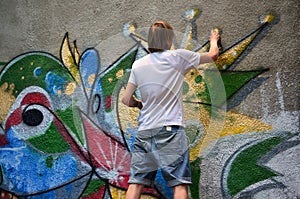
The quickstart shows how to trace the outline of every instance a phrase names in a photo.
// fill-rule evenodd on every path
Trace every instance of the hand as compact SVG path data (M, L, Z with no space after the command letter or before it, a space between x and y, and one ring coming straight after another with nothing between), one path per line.
M216 41L216 42L220 39L220 35L218 30L216 29L212 29L214 30L211 30L210 36L210 40L211 42Z
M141 101L140 100L136 100L133 96L133 102L131 106L132 107L136 107L140 109L141 110L143 106Z

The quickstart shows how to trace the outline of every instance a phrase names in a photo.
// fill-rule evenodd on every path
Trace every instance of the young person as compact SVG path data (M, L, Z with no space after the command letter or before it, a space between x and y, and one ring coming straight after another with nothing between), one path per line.
M183 128L184 124L182 97L182 88L185 74L193 67L196 67L201 64L215 61L218 57L219 51L217 43L220 37L218 33L212 30L210 36L210 47L209 52L203 53L197 53L183 49L171 50L174 34L173 28L166 21L158 21L149 27L148 38L148 48L151 53L133 63L131 72L125 92L121 102L130 107L137 107L141 110L138 120L139 125L138 130L134 144L134 149L132 154L129 184L130 184L126 194L126 199L135 199L140 197L143 187L153 185L157 170L161 169L163 176L167 182L167 186L172 187L175 199L183 199L188 198L188 185L191 184L191 175L189 161L189 153L188 142ZM141 100L137 100L134 96L136 89L139 89Z

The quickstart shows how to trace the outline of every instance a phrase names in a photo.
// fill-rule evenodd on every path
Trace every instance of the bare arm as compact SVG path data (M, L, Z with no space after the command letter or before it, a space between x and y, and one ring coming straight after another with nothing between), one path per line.
M133 83L128 83L123 97L122 99L122 103L125 105L129 107L136 107L140 109L142 108L142 104L141 101L135 99L137 98L134 97L134 93L136 89L136 85L132 84Z
M213 30L211 30L210 39L210 47L209 52L205 53L201 53L200 64L208 63L216 61L218 59L219 51L218 45L217 43L220 37L219 33L217 31Z

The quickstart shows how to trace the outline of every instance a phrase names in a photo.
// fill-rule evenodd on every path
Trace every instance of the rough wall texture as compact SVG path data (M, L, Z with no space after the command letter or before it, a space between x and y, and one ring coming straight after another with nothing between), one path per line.
M11 194L19 198L123 198L128 185L130 152L136 131L137 110L126 108L119 102L133 61L145 55L146 42L139 43L139 36L128 37L129 33L145 37L145 32L151 23L159 19L167 20L176 30L178 44L174 47L204 51L206 46L202 46L208 37L208 30L216 26L221 27L223 50L220 57L212 67L219 69L215 72L191 71L187 74L184 86L184 101L186 120L186 131L190 141L191 164L193 175L193 184L190 188L191 198L300 198L299 116L299 2L295 0L281 1L238 1L132 1L40 1L36 0L20 1L5 0L0 2L0 62L2 70L0 74L0 138L1 198L11 198ZM144 190L142 198L171 198L172 192L158 172L155 186Z

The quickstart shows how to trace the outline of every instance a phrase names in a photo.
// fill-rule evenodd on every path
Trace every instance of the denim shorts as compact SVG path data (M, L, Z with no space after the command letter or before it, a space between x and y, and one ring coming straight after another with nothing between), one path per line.
M167 183L167 187L171 187L182 184L191 184L191 175L189 157L188 139L185 134L183 127L177 126L168 126L164 127L140 131L137 134L135 139L131 162L130 173L130 178L128 183L141 184L148 186L153 186L156 174L158 169L161 169L163 176Z

